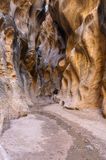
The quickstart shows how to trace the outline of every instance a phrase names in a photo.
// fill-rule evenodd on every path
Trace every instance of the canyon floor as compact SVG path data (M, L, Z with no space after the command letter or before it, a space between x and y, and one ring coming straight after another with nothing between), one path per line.
M81 111L75 111L67 110L57 104L41 105L37 104L39 106L30 108L30 114L26 117L20 118L15 120L11 120L9 128L5 130L0 139L0 160L106 160L106 120L102 118L98 110L92 109L88 109Z

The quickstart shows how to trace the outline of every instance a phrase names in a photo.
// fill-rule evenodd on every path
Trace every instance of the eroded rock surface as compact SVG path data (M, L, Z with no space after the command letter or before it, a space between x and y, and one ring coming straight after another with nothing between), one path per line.
M58 25L62 27L66 34L68 38L66 44L66 67L63 74L62 81L62 86L60 94L59 99L63 101L64 96L64 102L65 106L73 109L74 108L78 109L88 107L103 107L103 114L106 115L105 110L105 73L105 58L106 48L105 41L106 43L105 34L105 7L105 1L95 0L82 1L74 0L69 0L65 1L59 0L54 0L56 1L50 0L50 12L53 18L58 24ZM57 15L54 14L57 9Z
M32 104L31 98L32 88L34 88L36 81L37 74L36 71L36 60L35 47L36 43L35 42L37 39L39 33L40 27L41 24L45 17L45 11L44 4L45 6L45 1L37 0L32 1L26 0L15 1L11 0L12 1L4 1L0 2L0 84L1 82L0 89L0 118L1 124L2 124L5 118L17 117L25 115L29 112L28 106L34 105Z
M12 0L0 1L0 118L1 124L8 118L26 115L29 111L29 106L33 106L36 96L53 96L55 101L63 105L67 108L78 109L89 107L99 107L103 113L104 117L106 117L106 87L105 83L106 67L105 61L106 45L106 1L104 0L53 0L18 0L20 1Z
M54 22L53 21L49 13L47 13L46 18L41 27L41 31L39 37L39 41L37 51L37 65L38 77L40 80L41 94L46 95L51 95L54 93L58 93L59 89L60 91L61 86L62 72L63 72L61 68L59 66L59 62L65 58L65 48L64 41L61 34L59 32L57 24Z

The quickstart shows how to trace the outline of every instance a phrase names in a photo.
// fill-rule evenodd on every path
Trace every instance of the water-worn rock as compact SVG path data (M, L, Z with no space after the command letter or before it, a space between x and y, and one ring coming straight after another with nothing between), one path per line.
M53 18L58 24L58 25L62 27L66 34L68 38L66 42L66 68L63 73L61 93L58 97L63 100L64 96L65 105L66 107L73 108L77 109L85 107L103 107L103 112L106 116L105 101L105 56L106 48L105 41L106 43L105 34L105 11L106 13L105 1L95 0L82 1L74 0L68 0L64 1L60 0L50 0L50 12ZM54 12L57 11L57 14ZM104 74L104 79L103 77Z
M42 23L41 30L39 37L39 41L37 50L36 54L37 60L37 69L40 80L41 91L41 94L46 95L52 95L53 93L57 94L60 89L61 80L62 76L62 71L60 67L59 66L60 61L62 61L65 57L65 48L64 41L61 34L60 35L59 31L57 27L58 27L53 21L49 13L47 13L45 21Z
M5 1L0 2L0 84L0 115L1 127L3 124L3 122L5 118L9 117L9 119L12 117L26 116L29 111L28 106L34 105L33 104L31 100L30 92L32 88L36 82L37 73L36 72L36 56L35 51L36 45L35 40L36 42L39 32L40 26L45 16L45 11L44 4L45 6L45 1L37 0L21 0L17 1L13 0L9 1L7 0L3 0Z
M2 116L1 120L2 124L7 114L9 113L10 117L18 117L22 115L26 115L29 111L28 106L32 106L36 96L42 95L45 96L52 96L53 94L55 100L67 108L78 109L89 107L100 107L105 118L106 116L106 87L105 83L106 67L105 61L106 45L105 46L106 38L106 0L30 0L5 0L0 2L0 105ZM3 110L9 109L8 113Z

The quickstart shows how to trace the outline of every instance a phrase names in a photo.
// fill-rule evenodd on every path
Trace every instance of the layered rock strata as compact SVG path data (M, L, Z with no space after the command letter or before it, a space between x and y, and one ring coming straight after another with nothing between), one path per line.
M103 114L106 115L105 96L105 58L106 48L105 41L106 43L105 34L105 16L106 9L105 5L106 1L94 0L83 1L73 0L68 0L64 1L60 0L52 0L49 2L50 8L50 12L53 18L58 24L58 26L62 28L65 32L66 36L68 37L66 43L66 67L63 74L62 82L62 86L59 97L62 102L64 96L64 106L74 109L78 109L88 107L103 107ZM58 13L55 15L55 11Z
M37 80L36 61L36 53L35 55L36 42L39 34L40 28L40 26L45 17L45 1L39 0L21 0L17 1L13 0L9 1L10 0L3 0L5 1L0 1L0 119L1 129L4 122L4 121L8 121L10 118L22 116L26 115L30 112L28 107L33 105L31 98L32 89L34 90L35 85Z
M106 86L105 82L106 76L106 66L105 62L106 44L106 1L104 0L53 0L18 0L20 1L12 0L0 1L0 117L1 125L5 119L26 115L29 111L29 106L33 106L36 96L53 96L55 101L63 105L67 108L74 109L79 109L91 107L99 107L103 113L104 117L106 117Z

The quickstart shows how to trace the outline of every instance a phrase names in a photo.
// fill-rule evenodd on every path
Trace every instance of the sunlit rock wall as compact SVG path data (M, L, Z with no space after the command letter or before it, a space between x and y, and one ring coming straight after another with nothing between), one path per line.
M36 53L35 55L36 42L39 34L40 28L40 26L45 18L45 1L39 0L17 0L19 1L13 0L3 0L5 1L0 1L0 122L1 128L2 130L2 126L5 121L9 121L10 118L15 118L21 116L27 115L29 113L29 109L28 107L33 105L33 103L31 97L32 93L34 97L37 78L36 61Z
M74 109L80 109L90 107L99 107L105 117L106 115L106 66L105 62L106 48L106 0L40 0L0 0L0 120L2 125L6 118L8 119L25 115L29 112L29 106L33 106L37 96L52 96L55 101L67 108Z
M57 22L58 26L62 28L67 36L66 47L66 67L63 74L62 81L62 85L60 93L58 96L58 98L65 107L73 109L77 109L89 107L98 107L102 108L104 116L106 116L106 109L105 102L106 104L105 96L106 98L105 83L105 68L106 42L105 36L106 34L106 1L104 0L67 0L66 1L60 0L52 0L48 3L50 3L50 12L54 20ZM55 14L56 10L58 12Z

